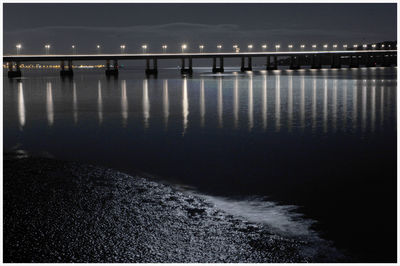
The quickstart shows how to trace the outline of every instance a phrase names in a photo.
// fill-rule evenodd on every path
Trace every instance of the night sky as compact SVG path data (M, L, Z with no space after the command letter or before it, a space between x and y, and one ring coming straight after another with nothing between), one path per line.
M237 44L244 49L250 43L254 44L255 49L260 49L261 44L266 43L271 47L275 44L283 44L281 46L307 44L353 44L370 43L397 39L397 25L396 4L267 4L125 4L19 4L9 3L3 5L4 19L4 54L15 53L17 43L21 43L23 47L22 54L43 53L45 43L52 44L51 53L71 53L71 45L75 43L78 53L96 53L96 44L101 44L102 52L120 52L120 44L126 44L127 48L126 52L133 53L141 51L141 45L145 43L149 45L149 52L161 52L161 44L167 44L169 52L178 51L181 43L187 43L190 51L198 51L198 44L206 45L205 51L216 51L216 44L223 44L223 51L232 51L232 44Z

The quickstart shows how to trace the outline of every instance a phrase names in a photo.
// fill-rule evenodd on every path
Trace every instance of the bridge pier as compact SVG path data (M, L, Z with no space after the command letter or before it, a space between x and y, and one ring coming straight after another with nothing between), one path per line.
M341 56L339 55L332 55L331 58L331 63L332 61L331 68L336 69L340 69L341 67Z
M299 58L298 56L291 56L290 59L290 67L288 67L292 70L295 70L300 69L300 65Z
M224 71L224 58L222 57L219 58L219 67L217 67L216 62L216 57L213 57L213 63L212 72L215 73L223 73Z
M147 76L152 75L153 75L157 76L158 72L157 59L155 58L153 58L153 68L150 68L150 59L146 59L146 68L145 73Z
M348 60L350 60L349 64L349 68L359 68L359 59L358 55L355 55L355 59L354 61L353 58L354 55L350 55L350 59Z
M267 56L266 69L267 70L277 70L277 58L278 57L274 56L274 63L275 64L271 65L271 56Z
M322 68L321 59L320 55L312 55L311 58L311 69L320 69Z
M119 72L118 65L118 61L116 60L113 61L113 67L111 70L110 64L110 60L107 60L106 63L106 72L105 72L107 77L114 76L118 76Z
M192 59L190 56L188 59L189 63L189 67L187 69L185 66L185 58L182 58L181 74L187 74L192 75L193 71L192 66Z
M252 58L250 57L248 57L248 64L246 68L245 65L245 57L242 57L241 60L241 72L250 71L252 71Z
M381 66L384 67L390 67L392 64L390 56L387 54L383 54L382 57L382 62Z
M15 69L14 71L13 64L14 66L13 62L8 62L8 77L11 78L17 77L21 77L22 75L20 68L20 63L18 62L15 63Z
M374 67L376 66L375 57L374 55L368 54L367 53L365 60L365 66L368 67Z
M69 76L73 76L72 61L73 60L68 60L68 67L66 70L65 67L64 61L63 59L60 63L60 68L61 68L60 72L60 76L62 77Z

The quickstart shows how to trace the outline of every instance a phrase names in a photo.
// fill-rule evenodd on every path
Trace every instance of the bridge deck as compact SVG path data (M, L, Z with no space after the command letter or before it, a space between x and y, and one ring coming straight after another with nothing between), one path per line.
M334 50L330 51L293 51L271 52L246 52L236 53L232 52L228 53L156 53L134 54L90 54L68 55L56 54L58 55L3 55L3 62L13 62L11 61L20 62L43 61L51 61L70 60L74 61L103 60L132 60L155 59L171 59L194 58L209 58L222 57L226 58L249 57L283 56L314 55L327 55L331 54L342 55L349 55L370 53L371 54L378 54L397 53L397 50L351 50L341 51Z

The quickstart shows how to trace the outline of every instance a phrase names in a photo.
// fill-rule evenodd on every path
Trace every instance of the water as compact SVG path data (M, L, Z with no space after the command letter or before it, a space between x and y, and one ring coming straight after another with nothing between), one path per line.
M207 197L224 210L254 222L270 223L271 227L288 234L303 235L318 233L320 237L332 241L337 248L357 261L396 261L396 92L397 82L396 69L365 68L361 69L281 71L244 73L229 72L222 75L213 75L204 69L196 69L193 77L180 77L175 69L162 69L157 79L144 77L143 71L123 70L118 79L107 79L102 71L77 70L73 79L60 80L58 72L25 72L21 81L4 79L4 150L20 149L61 159L82 161L111 167L128 172L141 172L194 191Z

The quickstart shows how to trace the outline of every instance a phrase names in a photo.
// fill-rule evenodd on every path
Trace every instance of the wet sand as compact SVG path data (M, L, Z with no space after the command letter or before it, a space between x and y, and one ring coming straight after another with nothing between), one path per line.
M6 154L4 158L4 262L172 262L301 262L332 261L332 258L320 252L303 252L312 249L312 243L274 234L266 226L246 221L223 212L205 199L171 186L136 176L132 176L110 169L73 162L65 162L52 159L10 155Z

